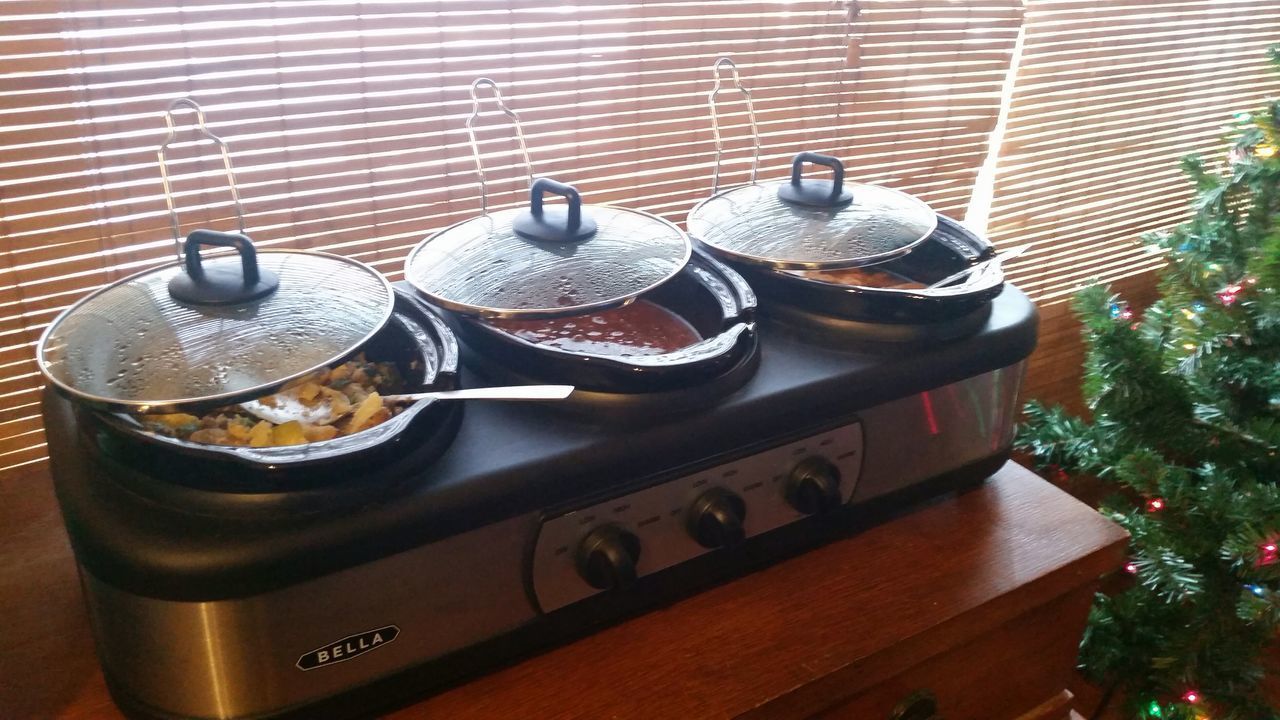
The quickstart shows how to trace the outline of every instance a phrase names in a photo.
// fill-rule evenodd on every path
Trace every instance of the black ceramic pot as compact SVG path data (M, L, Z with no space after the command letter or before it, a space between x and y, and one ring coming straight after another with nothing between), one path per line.
M740 264L739 269L766 300L765 311L770 311L775 304L805 311L863 323L926 324L945 322L968 316L982 309L1001 292L1004 277L997 268L985 274L981 281L954 288L922 290L886 288L844 284L807 277L797 272ZM995 252L988 241L945 216L939 215L937 228L926 241L903 256L871 267L926 285L990 258Z
M671 352L649 355L613 355L570 350L529 341L479 318L451 313L448 320L462 342L483 359L484 370L492 376L497 368L506 368L510 373L496 373L508 378L519 377L540 382L575 384L580 393L648 393L677 390L707 383L739 366L757 351L757 338L754 324L755 296L750 286L736 272L701 251L695 251L687 265L673 278L640 297L673 312L695 328L703 340Z
M197 443L147 432L133 415L76 406L77 423L88 441L107 457L139 469L151 477L163 477L180 484L252 492L320 485L370 475L379 463L410 454L420 457L423 449L434 446L437 453L447 444L451 416L460 412L460 404L425 399L412 404L384 423L351 435L300 445L258 448ZM438 315L407 291L396 290L393 315L386 325L351 355L361 352L371 361L394 361L406 383L406 392L457 388L458 346L451 332Z

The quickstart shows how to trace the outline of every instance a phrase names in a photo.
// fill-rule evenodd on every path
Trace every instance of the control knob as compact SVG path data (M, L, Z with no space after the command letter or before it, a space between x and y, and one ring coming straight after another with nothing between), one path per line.
M809 515L826 513L840 506L842 501L839 470L830 461L818 456L812 456L802 461L793 468L786 486L786 499L793 508L802 513Z
M696 499L690 509L688 520L688 529L691 535L701 546L712 549L727 546L736 545L745 539L744 523L746 516L746 505L742 498L730 491L722 488L714 488L704 493Z
M638 579L636 567L640 557L641 548L639 537L615 525L605 525L590 532L580 544L577 557L579 574L592 587L603 590L628 588Z

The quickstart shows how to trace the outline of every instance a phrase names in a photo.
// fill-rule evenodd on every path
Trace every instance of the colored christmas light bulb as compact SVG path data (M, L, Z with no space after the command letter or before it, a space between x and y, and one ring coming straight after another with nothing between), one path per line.
M1125 320L1129 320L1133 318L1133 312L1128 308L1124 308L1119 315L1120 319Z
M1147 713L1150 718L1163 718L1163 713L1159 703L1153 700L1149 704L1147 708Z
M1194 690L1188 690L1181 696L1184 702L1192 704L1199 702L1200 698L1198 691Z
M1276 562L1280 557L1280 548L1277 547L1276 541L1268 541L1260 546L1260 555L1258 565L1268 565Z
M1270 158L1276 155L1278 150L1276 146L1268 144L1260 144L1254 150L1254 154L1259 157L1266 158Z
M1109 309L1110 315L1113 319L1120 317L1122 313L1122 309L1120 305L1112 302Z
M1248 591L1257 597L1265 597L1266 589L1260 585L1256 584L1248 584L1244 586Z
M1124 567L1125 572L1132 575L1137 574L1138 570L1138 565L1134 562L1128 562Z
M1200 313L1205 311L1207 307L1205 303L1201 301L1197 300L1191 303L1191 307L1192 311L1196 313Z
M1156 497L1157 498L1152 498L1147 502L1146 507L1148 512L1157 512L1161 510L1165 507L1165 503L1162 498Z

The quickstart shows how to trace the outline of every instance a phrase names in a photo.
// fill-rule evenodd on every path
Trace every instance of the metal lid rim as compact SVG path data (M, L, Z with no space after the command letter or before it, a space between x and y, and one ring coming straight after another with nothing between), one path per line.
M46 368L45 346L51 332L68 316L92 299L138 278L173 267L180 267L181 263L175 261L137 272L93 291L64 310L45 328L37 342L35 358L41 375L66 397L103 410L138 413L172 412L179 409L199 406L214 407L264 395L293 380L303 377L319 368L341 361L369 341L391 318L394 308L394 290L385 276L364 263L344 256L318 251L270 248L258 250L258 254L301 254L335 259L364 269L380 281L387 294L386 306L380 321L365 336L341 353L322 363L274 382L235 392L194 398L169 399L153 402L131 402L80 391L54 377Z
M683 241L684 250L683 257L677 268L666 277L638 291L607 301L573 306L562 310L545 308L531 309L507 309L485 308L446 299L421 286L409 271L417 255L427 244L453 229L486 216L478 216L459 221L428 235L411 250L406 258L403 272L405 281L420 295L438 307L462 315L487 319L551 319L622 307L633 302L641 296L652 291L673 279L689 264L693 251L693 242L689 234L670 221L645 211L605 203L582 206L584 211L590 208L602 207L634 214L659 222L674 230Z

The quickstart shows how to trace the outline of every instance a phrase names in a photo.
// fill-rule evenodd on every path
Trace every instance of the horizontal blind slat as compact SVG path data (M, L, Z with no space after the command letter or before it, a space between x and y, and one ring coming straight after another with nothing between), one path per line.
M156 175L154 152L163 135L160 113L172 97L189 94L206 105L212 130L228 137L241 181L250 232L263 246L329 248L360 259L397 278L406 251L431 231L476 213L478 189L462 123L470 108L466 85L479 74L492 76L524 119L537 171L573 179L591 201L620 202L679 220L709 190L711 142L705 100L713 58L731 52L754 88L764 140L763 176L782 178L791 155L806 148L844 157L854 178L904 188L950 214L963 209L986 148L1023 12L1021 0L860 0L858 20L850 26L845 4L825 1L712 3L701 0L578 2L561 11L534 0L470 0L457 2L289 0L271 4L230 0L184 0L180 7L139 0L66 0L56 8L25 1L0 3L8 31L0 41L0 179L6 190L0 201L0 364L9 380L0 390L0 466L34 462L42 455L32 344L55 314L93 287L172 258L173 246ZM208 147L182 145L172 153L184 228L232 223L215 156ZM496 207L523 203L522 170L511 158L510 132L499 122L480 131ZM726 182L745 181L750 153L741 105L726 103Z

